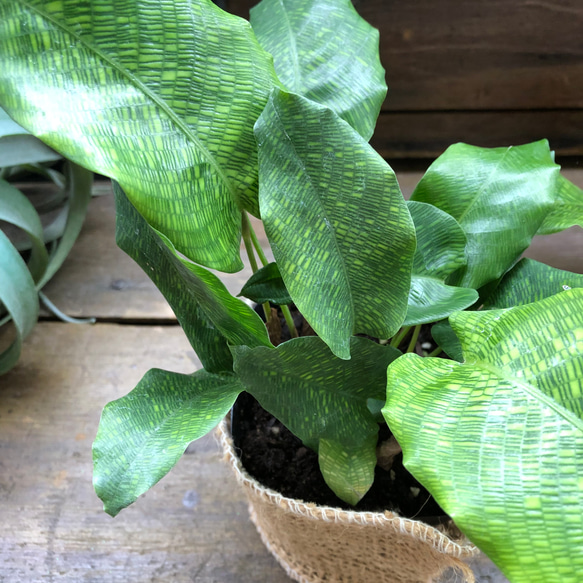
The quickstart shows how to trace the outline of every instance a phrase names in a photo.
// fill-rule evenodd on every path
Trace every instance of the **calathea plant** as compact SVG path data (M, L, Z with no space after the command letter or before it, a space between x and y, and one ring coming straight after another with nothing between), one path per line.
M519 258L535 234L552 233L583 222L583 192L561 176L546 141L511 148L485 149L457 143L432 164L408 203L403 199L393 170L368 144L386 89L378 54L378 33L361 20L348 0L263 0L251 13L251 24L224 12L207 0L133 0L120 7L110 0L95 0L90 3L0 0L0 103L20 123L66 156L116 180L117 243L143 267L167 298L204 367L189 376L152 369L127 396L106 406L94 447L95 487L109 514L116 515L169 471L189 442L209 432L245 390L316 452L325 480L340 498L354 505L373 483L380 411L403 448L405 463L472 541L478 543L514 582L577 582L583 571L583 417L583 289L583 277ZM245 302L230 295L209 268L232 272L242 268L239 253L241 235L256 272L242 292L253 300L278 304L289 321L289 303L297 307L318 336L294 338L275 347L263 322ZM433 336L452 359L413 355L420 326L433 323ZM250 226L248 213L262 218L276 262L268 265Z

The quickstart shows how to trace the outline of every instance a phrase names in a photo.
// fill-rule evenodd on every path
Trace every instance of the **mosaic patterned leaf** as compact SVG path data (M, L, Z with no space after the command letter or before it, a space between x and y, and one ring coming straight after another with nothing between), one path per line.
M257 214L257 162L253 126L277 80L270 55L261 49L248 22L220 10L211 0L147 0L139 2L52 0L11 1L0 0L0 103L18 123L71 160L117 180L146 220L171 240L179 251L202 265L230 272L243 268L239 255L242 207Z
M379 112L387 91L385 72L380 62L379 51L379 32L359 16L350 0L264 0L250 11L250 21L261 45L274 56L274 65L279 78L288 90L329 107L363 136L367 141L372 136Z
M513 583L578 583L583 572L583 409L583 289L573 289L532 304L503 310L455 313L449 320L461 341L465 359L463 364L447 360L405 355L390 365L388 373L387 402L382 412L403 449L405 465L431 493L464 533L496 563Z
M260 205L267 235L284 282L295 304L316 332L339 358L350 358L349 343L351 334L362 333L379 338L390 338L400 327L405 317L415 243L414 227L393 171L359 134L330 110L304 98L275 89L256 126L262 181L260 185Z

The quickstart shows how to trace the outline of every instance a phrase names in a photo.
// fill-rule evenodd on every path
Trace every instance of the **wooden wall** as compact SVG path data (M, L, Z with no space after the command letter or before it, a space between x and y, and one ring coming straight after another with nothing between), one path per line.
M352 0L360 14L381 31L381 58L386 70L389 92L372 142L381 153L389 158L434 157L452 142L464 141L483 146L501 146L548 138L559 156L583 156L583 0ZM246 18L257 0L221 0L227 10Z

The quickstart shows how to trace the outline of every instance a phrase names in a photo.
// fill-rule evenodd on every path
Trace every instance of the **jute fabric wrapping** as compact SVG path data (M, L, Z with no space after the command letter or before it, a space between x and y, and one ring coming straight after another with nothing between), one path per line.
M292 579L302 583L437 583L439 577L450 568L457 570L455 581L473 583L475 579L471 570L462 560L479 554L478 549L464 540L457 540L421 522L402 518L392 512L356 512L315 505L288 498L263 486L246 473L235 450L231 436L229 419L225 419L218 428L218 434L225 458L234 471L248 498L250 516L258 531L264 544Z

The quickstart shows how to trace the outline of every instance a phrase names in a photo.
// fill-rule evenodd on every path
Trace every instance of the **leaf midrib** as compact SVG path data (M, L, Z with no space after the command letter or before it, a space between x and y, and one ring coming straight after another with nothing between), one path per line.
M295 158L304 172L311 189L316 193L314 200L316 200L322 212L322 215L327 218L329 214L324 206L320 193L320 189L316 187L308 170L306 165L296 150L294 142L287 132L278 108L272 98L273 108L279 124L292 149ZM338 242L336 233L331 221L325 220L326 228L330 235L338 256L340 258L339 265L343 274L350 299L349 303L350 307L351 327L351 332L354 328L355 322L355 315L353 291L350 282L349 271L347 267ZM320 115L321 109L317 109L319 122L321 122ZM327 111L332 111L320 105L319 107Z
M535 399L543 403L552 410L559 416L583 433L583 420L579 419L576 415L561 405L551 397L532 384L519 380L516 376L512 375L493 365L483 360L476 359L475 361L466 361L466 365L474 366L494 375L499 378L521 389Z
M301 80L302 79L296 40L293 31L288 13L285 5L284 0L278 0L285 18L284 26L288 29L288 34L294 74L294 91L300 93L302 85Z
M66 25L60 22L50 15L35 6L30 5L26 0L17 0L23 5L31 11L36 13L42 18L51 22L55 27L60 29L84 46L88 51L93 53L102 60L109 64L111 68L124 77L133 85L141 91L159 107L168 117L172 123L176 125L189 140L199 149L225 185L233 201L238 206L238 201L234 187L219 165L215 158L211 153L190 129L176 114L169 106L164 99L160 98L133 74L123 67L115 60L107 55L99 49L76 34Z
M514 147L510 146L505 150L503 155L489 174L487 178L482 185L474 195L473 199L457 220L461 226L463 220L480 199L482 194L490 185L492 181L493 177L500 167L510 151Z

